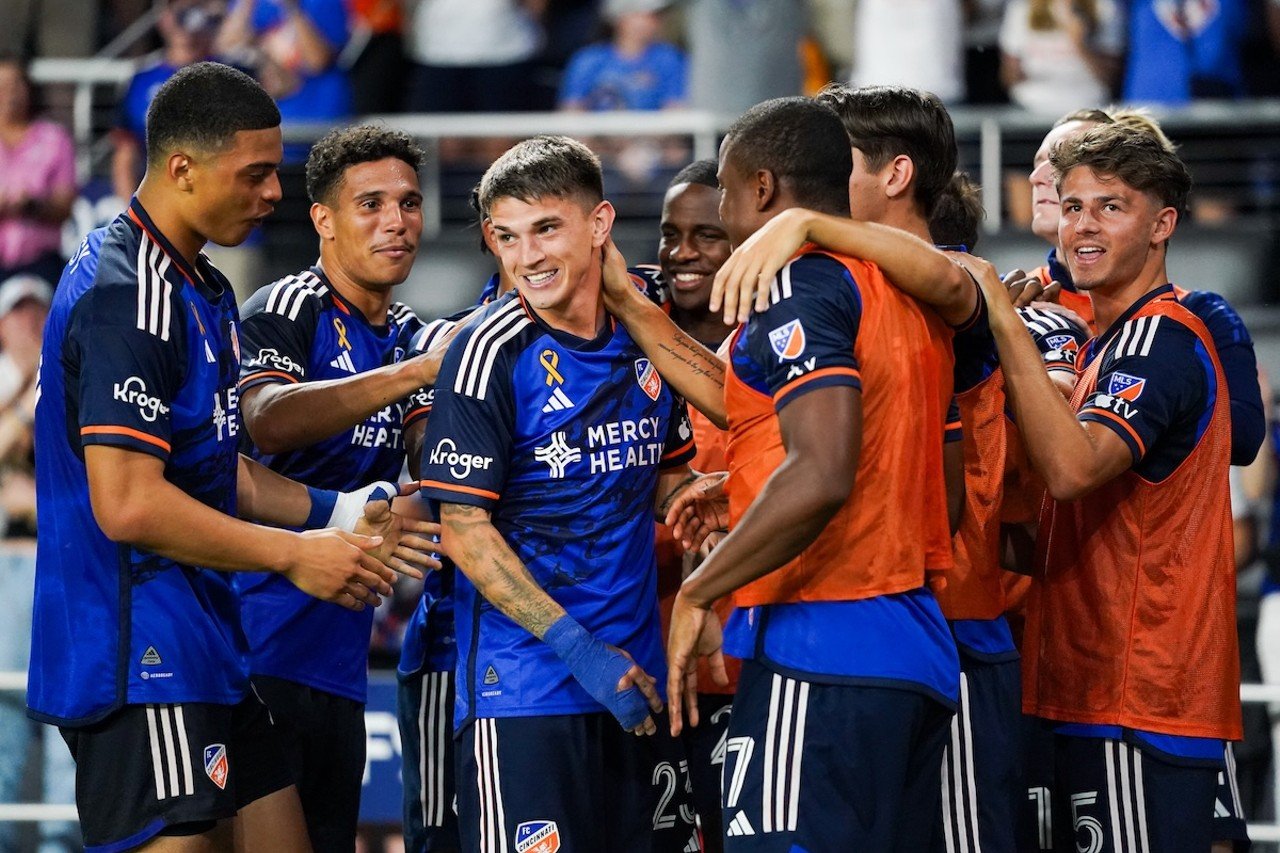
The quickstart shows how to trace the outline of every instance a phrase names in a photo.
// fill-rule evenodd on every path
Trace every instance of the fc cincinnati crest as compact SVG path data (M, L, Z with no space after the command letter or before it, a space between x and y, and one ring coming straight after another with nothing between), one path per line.
M769 341L773 351L780 361L788 361L796 359L803 354L806 344L805 332L799 319L794 319L769 332Z
M641 358L635 361L635 369L638 383L647 396L656 401L662 389L662 382L661 377L648 359Z
M1145 383L1145 379L1137 377L1121 372L1116 372L1110 375L1107 392L1111 395L1131 402L1137 400L1143 391Z
M529 821L518 824L515 836L515 847L516 853L557 853L561 848L561 841L556 821Z
M229 770L227 752L224 744L217 743L206 746L203 753L205 770L210 779L221 789L225 789Z
M241 354L237 326L235 322L229 322L230 341L236 365L241 362Z

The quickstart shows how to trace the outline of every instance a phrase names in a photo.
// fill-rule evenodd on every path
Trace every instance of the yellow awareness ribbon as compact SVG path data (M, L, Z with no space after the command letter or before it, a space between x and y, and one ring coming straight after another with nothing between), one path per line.
M339 339L338 341L339 345L347 350L353 349L347 337L345 326L340 318L336 317L333 320L333 325Z
M564 384L564 377L557 371L558 361L558 354L555 350L547 349L540 354L539 362L547 372L546 380L545 381L546 385L551 386L555 383Z

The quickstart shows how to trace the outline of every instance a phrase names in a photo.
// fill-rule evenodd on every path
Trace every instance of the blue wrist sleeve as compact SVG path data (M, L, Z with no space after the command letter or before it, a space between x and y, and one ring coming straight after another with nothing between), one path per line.
M595 638L570 616L566 615L553 624L544 636L544 640L565 663L576 680L598 702L613 714L624 728L630 730L641 724L649 713L648 704L638 688L632 687L622 691L617 691L617 682L634 663L629 658Z
M311 501L311 510L304 525L305 529L318 529L327 526L332 515L338 498L338 492L334 491L315 488L308 486L307 491Z

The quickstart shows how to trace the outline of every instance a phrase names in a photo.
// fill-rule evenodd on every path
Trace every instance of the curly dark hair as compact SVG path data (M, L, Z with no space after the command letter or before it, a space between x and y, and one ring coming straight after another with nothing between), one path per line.
M1061 142L1050 152L1049 159L1057 175L1056 182L1060 193L1063 177L1073 168L1085 166L1099 176L1114 177L1136 190L1158 198L1163 206L1174 208L1180 221L1186 216L1188 198L1192 184L1191 175L1182 160L1152 133L1130 126L1112 123L1100 125Z
M330 205L347 169L355 165L392 158L401 160L416 171L421 167L425 154L410 136L402 132L377 125L361 125L335 129L317 141L310 151L305 169L307 192L311 202Z

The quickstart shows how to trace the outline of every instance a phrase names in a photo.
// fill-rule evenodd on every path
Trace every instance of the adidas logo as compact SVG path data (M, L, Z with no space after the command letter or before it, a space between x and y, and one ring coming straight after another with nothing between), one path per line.
M141 664L149 666L160 665L163 661L154 646L148 646L141 658Z
M574 403L563 391L561 387L557 386L548 401L542 408L542 412L546 413L574 408Z
M483 682L486 685L492 685L498 683L499 678L494 667L490 665L486 670L484 675Z
M755 835L755 831L749 822L744 811L739 810L730 822L727 833L728 836L748 836Z
M1231 813L1220 799L1215 799L1215 805L1214 818L1227 818L1231 817Z
M343 350L336 358L328 364L331 366L352 374L357 372L348 350Z
M700 853L702 848L696 831L683 848L681 853Z

